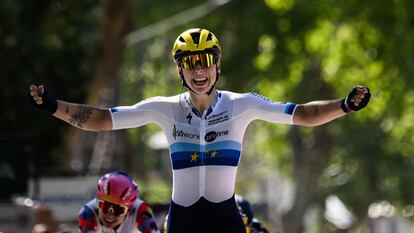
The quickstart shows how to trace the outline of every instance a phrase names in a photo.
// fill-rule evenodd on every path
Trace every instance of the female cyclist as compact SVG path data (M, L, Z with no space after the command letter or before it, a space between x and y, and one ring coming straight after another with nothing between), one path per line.
M205 232L226 233L244 233L245 228L234 198L234 189L238 164L240 159L244 134L249 123L257 119L275 123L315 126L329 122L344 115L348 112L357 111L365 107L370 99L369 89L362 86L354 87L345 99L315 101L303 104L297 104L285 102L275 102L255 93L237 93L215 89L221 71L220 67L221 47L215 35L206 29L194 28L181 33L175 41L172 52L176 67L182 83L189 91L178 95L167 97L155 97L139 102L134 105L109 108L103 108L58 101L48 94L44 86L31 85L29 97L34 107L45 110L66 122L82 129L96 131L122 129L137 127L151 123L156 123L162 128L168 140L173 172L173 188L167 227L167 233ZM212 215L215 220L210 222Z
M137 185L128 174L121 172L113 172L104 175L99 179L97 189L97 197L90 201L81 208L78 218L80 233L129 233L139 231L143 233L160 233L153 217L153 213L149 206L144 201L139 198L139 190Z

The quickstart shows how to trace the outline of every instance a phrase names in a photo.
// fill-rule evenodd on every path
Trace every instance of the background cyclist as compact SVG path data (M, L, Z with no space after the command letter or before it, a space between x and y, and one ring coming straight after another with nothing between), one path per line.
M240 195L235 195L235 199L238 206L240 210L240 212L242 216L243 222L245 223L246 227L246 232L249 233L268 233L268 231L264 226L258 219L254 217L254 212L252 207L250 203L247 199Z
M129 233L139 231L143 233L157 233L159 232L153 216L153 212L145 202L138 197L140 193L137 185L128 174L121 172L113 172L104 175L98 180L97 197L93 199L82 207L78 218L80 233L99 233L104 232Z

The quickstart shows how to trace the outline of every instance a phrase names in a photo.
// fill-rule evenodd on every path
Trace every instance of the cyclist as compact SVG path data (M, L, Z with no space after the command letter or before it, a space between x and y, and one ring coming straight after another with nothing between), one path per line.
M99 179L97 189L97 197L90 201L81 208L78 218L80 233L129 233L139 231L143 233L160 233L154 219L152 210L143 200L139 199L139 190L137 185L128 174L121 172L113 172L104 175Z
M249 201L242 196L240 195L235 195L235 199L238 207L239 207L240 211L240 213L242 216L243 221L246 226L246 232L249 233L268 233L267 229L263 226L261 222L256 218L254 216L253 210Z
M31 85L29 99L34 107L44 110L68 123L81 129L94 131L133 128L152 123L158 124L163 130L168 140L173 172L173 189L168 218L167 233L199 232L232 233L246 232L234 198L234 189L237 169L241 153L244 134L249 123L257 119L277 123L313 126L324 124L340 117L349 112L358 111L366 106L370 98L369 88L362 86L355 86L345 99L315 101L303 104L297 104L286 102L275 102L255 93L236 93L228 91L217 90L215 86L221 72L221 47L217 38L213 33L205 29L195 28L186 31L179 35L174 44L172 52L182 84L190 91L169 97L153 97L131 106L104 108L66 102L54 99L43 86ZM214 216L215 222L210 222L211 216Z

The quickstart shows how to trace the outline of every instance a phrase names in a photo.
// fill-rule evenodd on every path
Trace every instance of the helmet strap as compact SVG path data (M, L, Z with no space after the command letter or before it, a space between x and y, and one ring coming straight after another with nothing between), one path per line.
M215 87L216 84L219 78L219 74L218 67L216 64L216 79L214 83L210 88L205 94L210 95Z
M192 90L188 84L186 82L184 78L184 76L182 71L181 69L183 68L180 68L179 74L181 78L182 82L182 86L183 86L187 88L191 91L197 95L199 94L197 93L193 90Z

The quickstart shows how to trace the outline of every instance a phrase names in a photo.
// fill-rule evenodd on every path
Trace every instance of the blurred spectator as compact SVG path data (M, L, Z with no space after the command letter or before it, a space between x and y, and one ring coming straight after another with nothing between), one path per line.
M61 224L58 226L58 231L57 229L56 233L70 233L69 227L65 224Z
M52 233L49 229L49 228L46 224L40 223L35 225L34 225L31 231L31 233Z

